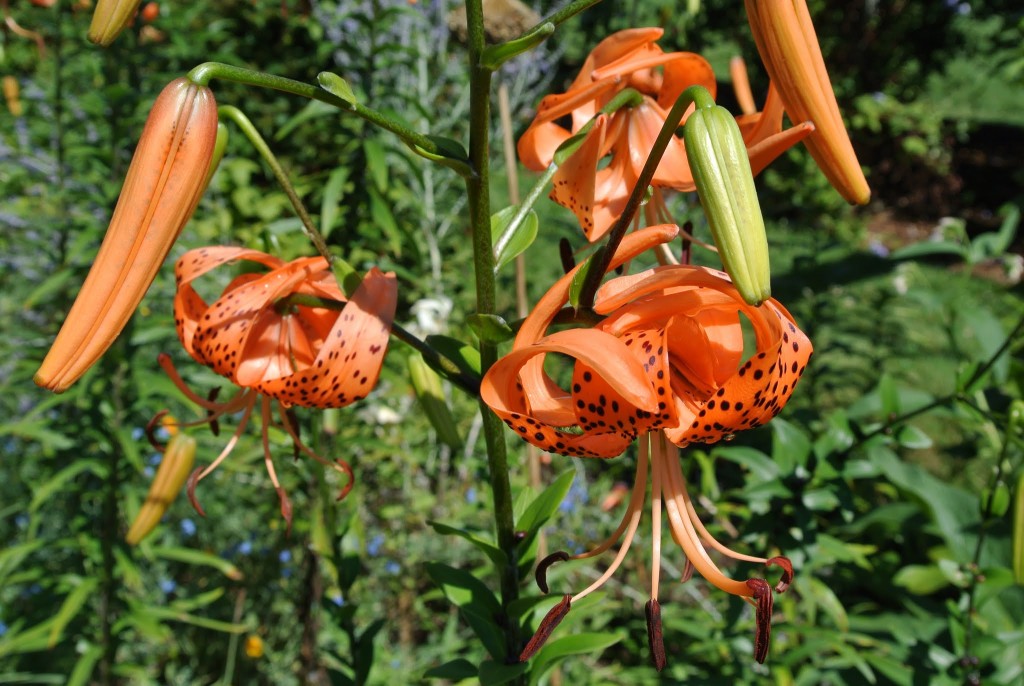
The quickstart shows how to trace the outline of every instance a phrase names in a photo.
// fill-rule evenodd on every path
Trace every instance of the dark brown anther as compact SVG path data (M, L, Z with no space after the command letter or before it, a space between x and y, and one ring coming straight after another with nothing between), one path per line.
M354 474L351 465L341 458L335 460L335 462L343 473L344 472L348 480L345 486L341 490L336 500L340 502L342 500L350 493L354 486Z
M559 254L562 266L565 273L569 272L576 266L575 259L573 255L572 247L568 239L562 237L559 242Z
M774 590L779 593L784 593L792 583L794 576L793 566L789 558L782 556L777 556L770 559L765 563L766 567L779 566L784 571L781 577Z
M683 569L680 581L682 584L690 580L693 574L695 568L691 561L687 559Z
M773 608L773 596L771 588L764 579L751 579L746 581L747 586L753 591L753 597L756 602L755 619L755 632L754 655L756 661L763 664L767 657L769 650L771 630L771 623Z
M663 634L660 605L656 599L651 599L646 603L645 608L649 646L653 663L657 671L661 672L666 665L666 655L664 647Z
M562 600L550 610L541 622L537 630L519 656L519 662L524 662L530 659L544 644L554 630L567 615L571 607L571 595L566 594Z
M527 537L527 531L518 530L513 533L513 538L516 543L522 542Z
M210 430L215 437L219 435L219 423L217 419L213 418L215 411L207 409L207 417L209 421ZM211 402L215 401L218 396L220 391L220 387L214 387L209 392L206 399Z
M158 412L150 419L145 428L145 436L155 450L162 454L165 452L165 446L158 441L155 435L155 431L162 426L162 418L169 414L169 410L165 409Z
M549 590L546 578L546 574L549 567L557 562L564 562L571 558L568 553L564 551L557 551L550 554L538 562L535 573L535 577L538 587L543 593L547 594Z
M205 468L201 466L193 470L188 479L186 492L189 500L193 507L200 516L205 517L205 512L199 503L194 492L199 481L199 478Z

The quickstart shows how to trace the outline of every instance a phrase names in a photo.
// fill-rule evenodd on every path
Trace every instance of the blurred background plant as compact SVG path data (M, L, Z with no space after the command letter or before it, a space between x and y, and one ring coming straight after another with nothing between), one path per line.
M87 2L8 3L0 52L6 109L0 111L0 321L0 540L0 683L412 683L423 679L474 680L490 648L485 579L490 579L487 473L471 401L445 387L462 441L441 441L419 411L408 377L408 350L396 344L370 402L317 416L300 412L304 434L322 454L343 456L356 467L358 484L346 501L334 503L335 482L309 461L278 461L296 516L289 536L262 466L259 440L249 435L199 491L206 520L179 498L153 536L135 549L122 542L158 462L142 428L163 407L185 421L197 417L154 364L157 352L171 352L190 384L211 389L218 379L181 354L171 323L172 276L165 269L129 328L96 371L62 397L38 391L30 380L96 249L150 102L166 81L213 58L308 81L323 69L341 73L374 108L460 139L468 106L463 50L448 28L450 4L393 0L155 4L106 52L86 44ZM687 461L714 531L752 549L776 548L794 557L798 582L780 603L772 655L764 668L751 662L751 615L741 602L710 594L697 578L664 594L667 678L685 683L876 684L1015 684L1024 679L1024 558L1021 480L1022 460L1021 245L1016 230L1022 201L1024 17L1013 1L922 2L810 2L836 88L877 199L867 210L848 209L798 147L760 178L778 295L810 333L818 352L803 386L779 421L721 446L689 451ZM394 269L402 282L399 320L422 333L468 339L472 296L449 277L469 269L464 198L453 178L358 120L272 92L218 82L218 100L242 107L272 145L328 238L356 265ZM748 57L756 94L767 88L738 2L657 2L597 5L502 71L518 132L547 88L565 85L596 40L625 26L663 25L662 44L706 53L722 79L721 99L728 104L727 61L734 53ZM659 681L648 663L642 603L632 587L649 562L636 555L599 601L577 609L534 662L531 681L640 684ZM245 243L289 258L309 252L286 198L241 135L233 135L224 161L174 254L208 243ZM527 569L544 531L549 549L577 550L614 526L618 512L601 506L631 474L631 457L585 464L556 456L544 470L545 495L529 489L523 447L515 443L513 485L522 491L517 521L529 535L520 564ZM558 274L557 241L575 230L567 212L543 201L538 242L527 254L534 298ZM552 590L579 586L570 563L551 570ZM519 610L536 621L550 605L531 592ZM197 431L201 463L225 441ZM506 206L501 156L495 159L495 208ZM287 435L270 435L279 459L291 455ZM482 681L498 684L509 673L495 666Z

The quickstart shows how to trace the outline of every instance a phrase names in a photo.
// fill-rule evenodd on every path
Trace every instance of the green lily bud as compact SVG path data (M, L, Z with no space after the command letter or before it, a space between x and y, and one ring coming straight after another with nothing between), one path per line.
M462 440L459 434L454 420L443 393L440 376L432 369L428 365L420 355L411 355L408 360L411 383L422 408L428 419L437 433L438 439L443 443L454 449L458 449L462 444Z
M98 0L87 35L90 41L104 47L109 46L121 32L133 19L142 0Z
M745 301L752 305L758 305L771 296L767 239L746 148L736 121L728 111L714 104L709 97L694 98L698 106L685 122L684 139L687 154L700 200L725 269Z

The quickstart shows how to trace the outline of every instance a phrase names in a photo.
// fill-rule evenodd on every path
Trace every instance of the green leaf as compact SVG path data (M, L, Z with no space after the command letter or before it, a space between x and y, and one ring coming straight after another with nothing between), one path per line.
M425 342L433 348L456 364L462 372L470 376L479 376L481 367L479 349L463 341L445 335L431 335L426 337ZM444 376L445 374L443 370L431 365L437 371ZM426 360L429 364L431 360Z
M184 623L191 625L224 633L240 634L251 630L250 624L239 624L215 620L168 608L147 606L145 612L153 618Z
M949 240L933 241L929 240L904 246L891 252L889 258L893 260L900 260L937 255L955 255L966 261L969 256L969 249L958 243Z
M798 466L804 467L811 453L812 445L810 438L801 430L792 424L780 418L775 418L770 424L773 431L772 438L772 457L783 475L790 473Z
M277 132L274 136L275 140L284 140L291 134L294 129L306 122L317 118L329 115L333 116L337 115L338 109L329 104L324 102L314 100L309 102L306 106L287 121Z
M53 619L53 625L50 630L47 643L49 648L53 648L58 643L65 628L68 624L81 610L98 584L98 578L89 578L82 581L66 597L59 610Z
M485 660L480 666L478 675L481 686L499 686L515 679L527 671L529 667L527 663L505 664L498 663L491 660Z
M902 447L910 449L926 449L932 447L933 443L932 439L923 431L915 426L907 424L901 427L898 431L896 437L897 441Z
M402 237L401 232L388 204L375 187L369 187L369 191L371 219L378 229L383 232L388 241L388 247L393 252L395 257L402 257Z
M504 634L497 625L495 618L501 614L501 605L489 588L468 572L439 563L427 562L426 567L427 573L442 590L447 598L460 609L462 615L484 645L491 657L500 662L505 656Z
M467 660L459 658L431 668L424 673L424 678L428 678L445 679L453 681L459 681L477 676L478 672L477 667Z
M584 653L596 653L621 641L623 637L618 634L606 633L581 633L563 637L549 642L537 653L532 662L533 667L530 677L530 684L537 684L541 676L559 661L567 656Z
M317 74L317 81L322 89L349 103L357 104L357 99L351 87L346 80L336 74L324 71Z
M434 521L427 521L433 527L436 532L442 535L452 535L460 537L468 541L487 555L488 557L496 566L501 567L507 563L507 558L506 554L492 543L481 538L470 531Z
M521 550L529 546L532 539L540 528L555 512L568 493L576 474L575 470L567 470L557 477L554 482L543 490L527 507L516 523L516 530L525 533L525 537L520 543Z
M388 187L388 167L386 159L385 151L379 140L375 138L368 138L363 141L363 148L366 156L367 164L367 169L370 174L376 189L383 193Z
M510 340L515 337L515 333L503 318L497 315L489 314L472 314L467 317L467 322L479 339L485 343L498 344Z
M320 231L325 239L329 236L333 229L339 213L340 202L348 182L349 168L345 166L339 166L332 171L328 177L327 183L323 186L320 220Z
M829 586L815 577L809 577L807 586L803 586L803 579L800 588L805 589L808 597L829 616L836 628L843 632L849 631L849 620L843 604Z
M61 490L70 481L83 472L88 471L101 478L105 476L107 472L106 468L96 461L89 459L81 459L73 462L46 481L34 490L33 496L28 508L29 513L34 513L56 493Z
M539 227L539 221L536 213L532 208L516 226L509 226L519 210L519 206L514 205L500 210L491 216L490 220L492 241L495 252L495 268L496 272L508 264L529 247L537 238Z
M84 686L89 683L96 664L103 652L102 646L98 645L94 645L84 652L76 663L66 682L65 686Z
M899 570L894 576L892 581L894 585L904 588L915 595L929 595L949 586L950 582L945 573L936 565L908 565Z
M240 569L230 562L212 554L187 548L159 546L150 548L145 552L153 557L181 562L192 565L212 567L228 578L237 581L243 579L243 574Z

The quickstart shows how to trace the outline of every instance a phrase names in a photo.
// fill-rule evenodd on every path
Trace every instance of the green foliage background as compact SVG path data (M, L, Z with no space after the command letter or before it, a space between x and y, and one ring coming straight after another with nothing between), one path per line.
M334 503L337 480L306 460L292 461L287 435L271 435L280 475L294 502L295 526L286 533L255 435L246 435L227 464L199 487L205 520L181 497L152 537L135 549L121 542L159 459L141 433L150 416L164 407L183 420L200 418L154 364L158 352L170 352L189 383L204 392L219 381L180 352L171 321L172 278L165 268L129 328L95 370L63 396L42 393L30 381L96 251L149 104L165 83L203 61L219 59L311 82L322 69L341 73L368 103L434 133L462 139L468 105L463 50L448 33L443 2L165 2L154 26L163 38L147 41L137 25L105 52L84 42L89 13L63 0L51 9L16 3L7 12L45 38L46 54L9 30L2 35L0 72L18 79L23 115L0 111L0 386L0 683L416 683L430 678L501 683L511 670L491 660L487 612L496 580L485 542L491 536L486 467L473 401L448 388L464 448L442 444L417 408L407 376L408 349L394 342L379 387L365 403L320 415L300 413L303 433L322 454L342 456L355 466L359 483L346 500ZM797 568L797 584L777 605L772 654L764 668L751 662L752 614L742 602L709 591L702 579L667 585L662 598L669 666L660 678L648 664L643 615L649 559L637 548L598 600L575 609L531 668L530 682L740 684L1018 684L1024 682L1024 590L1011 571L1013 500L1021 495L1021 428L1008 418L1022 396L1020 260L1013 203L1021 204L1022 17L1013 2L879 2L810 3L835 84L877 199L865 212L845 207L801 149L792 152L758 180L770 230L775 292L809 333L818 352L799 391L779 419L728 444L688 450L686 468L713 531L741 550L788 553ZM361 269L375 264L400 274L399 322L471 341L465 316L473 311L464 203L455 176L420 162L401 143L357 120L271 92L217 83L217 101L242 107L271 142L331 243ZM722 102L729 102L726 59L737 52L749 58L756 94L765 89L739 2L601 3L500 73L510 90L517 133L546 89L561 89L597 39L626 26L663 24L663 46L705 52L723 77ZM233 135L227 156L172 256L204 244L242 243L290 258L310 251L284 195L241 136ZM614 528L618 515L599 506L618 481L631 481L634 456L587 464L555 456L543 473L548 490L534 506L522 446L512 442L520 528L542 532L549 549L576 551ZM538 242L527 252L534 298L559 274L555 244L576 234L569 214L544 200ZM551 570L553 593L580 588L596 568L566 563ZM936 225L942 215L956 216L923 244L890 253L916 237L907 226ZM525 599L521 621L533 628L552 601ZM199 429L201 462L217 454L225 441ZM529 536L519 563L528 570L538 542ZM496 209L506 204L503 172L496 168ZM679 221L700 218L680 201ZM678 575L681 558L668 559L668 576Z

